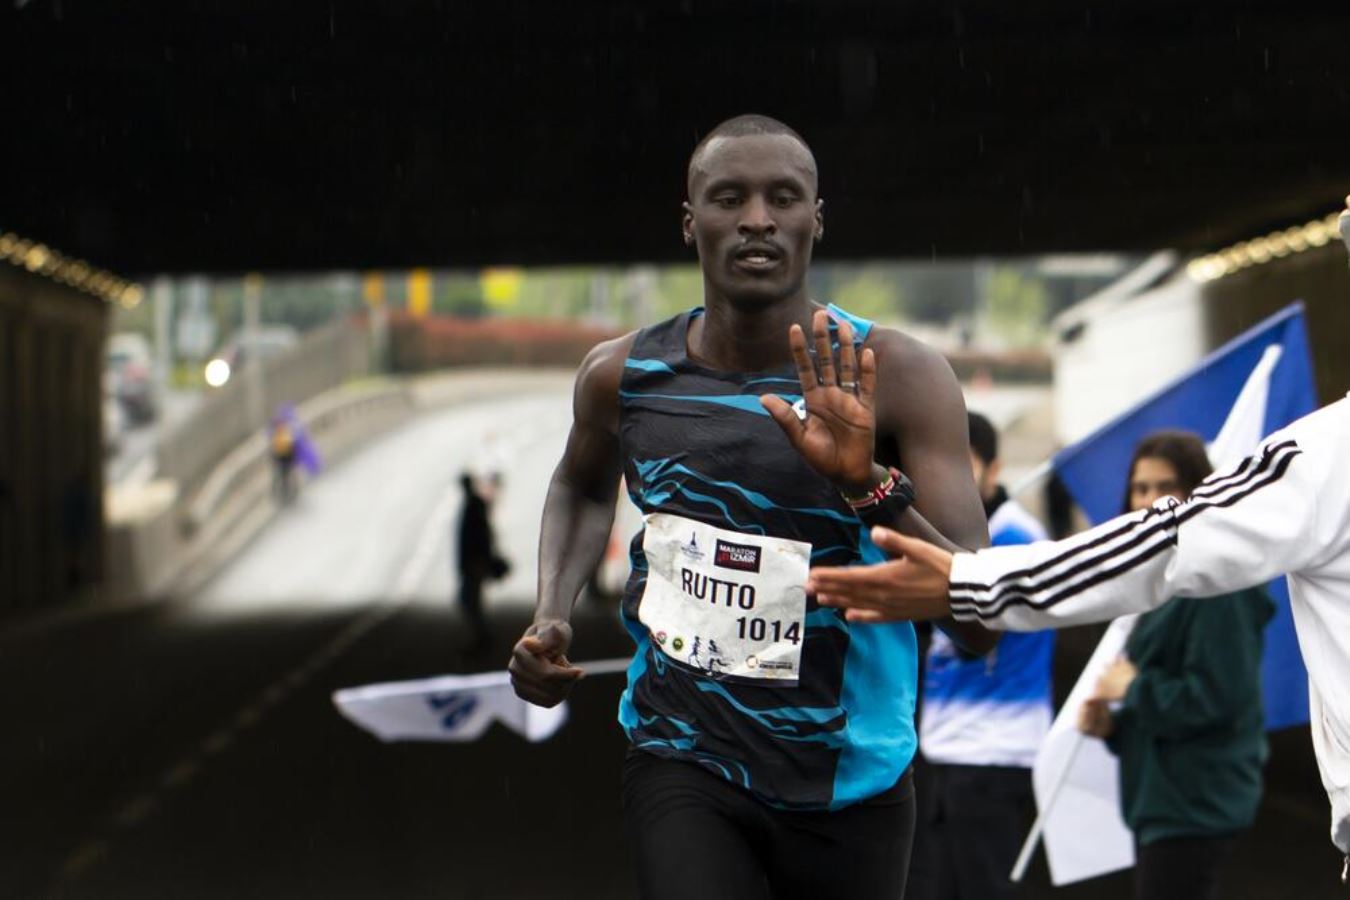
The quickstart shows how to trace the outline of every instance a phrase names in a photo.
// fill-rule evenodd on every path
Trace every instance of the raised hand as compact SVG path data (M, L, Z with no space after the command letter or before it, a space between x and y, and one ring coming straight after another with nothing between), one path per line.
M831 345L826 311L816 311L812 324L817 361L811 361L802 327L794 324L789 331L789 340L801 387L806 415L801 418L785 400L773 395L760 396L760 401L785 434L792 445L815 471L849 493L864 493L878 481L873 462L876 432L874 398L876 379L875 357L871 349L863 349L860 360L854 352L852 328L846 320L838 324L839 357L836 365Z

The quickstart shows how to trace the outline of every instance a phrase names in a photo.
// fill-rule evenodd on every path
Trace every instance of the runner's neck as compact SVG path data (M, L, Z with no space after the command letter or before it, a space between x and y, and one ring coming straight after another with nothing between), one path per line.
M768 371L793 364L787 336L791 324L799 324L806 335L808 346L812 345L811 319L814 312L825 307L804 297L800 302L794 299L750 310L723 303L710 302L703 315L695 317L690 323L686 343L686 350L692 360L713 369L751 372Z

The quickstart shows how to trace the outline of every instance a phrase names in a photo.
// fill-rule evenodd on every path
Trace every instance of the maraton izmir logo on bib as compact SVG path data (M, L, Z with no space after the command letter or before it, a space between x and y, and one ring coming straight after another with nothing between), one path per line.
M756 573L760 571L760 546L735 543L718 539L715 548L714 564L719 567Z

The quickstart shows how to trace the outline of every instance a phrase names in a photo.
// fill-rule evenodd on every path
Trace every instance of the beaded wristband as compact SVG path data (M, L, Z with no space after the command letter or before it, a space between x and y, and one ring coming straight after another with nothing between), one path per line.
M890 495L896 485L896 470L890 469L885 479L862 496L851 496L840 491L841 496L854 511L865 509L877 505Z

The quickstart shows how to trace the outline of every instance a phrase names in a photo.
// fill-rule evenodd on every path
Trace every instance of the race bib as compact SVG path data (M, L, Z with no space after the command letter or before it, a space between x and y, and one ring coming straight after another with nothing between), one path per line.
M658 513L646 515L643 548L648 564L646 584L639 608L639 619L648 628L657 647L675 662L712 676L796 684L799 674L802 642L805 636L806 585L811 551L810 543L777 538L742 534L670 514Z

